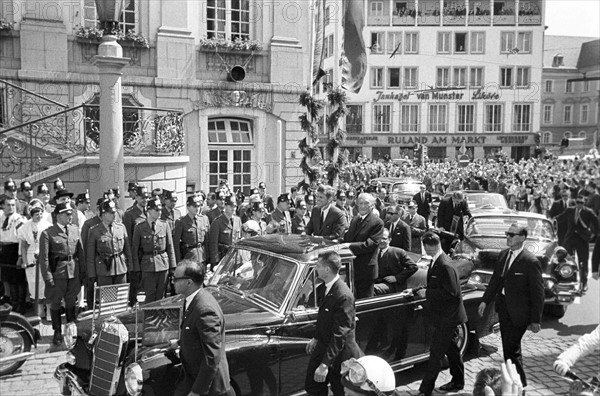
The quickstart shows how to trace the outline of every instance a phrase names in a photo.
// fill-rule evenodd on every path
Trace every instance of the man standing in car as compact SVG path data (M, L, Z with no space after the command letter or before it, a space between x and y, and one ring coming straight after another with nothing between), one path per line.
M417 213L425 219L426 223L426 227L428 228L428 222L431 212L432 194L426 191L426 187L423 183L420 186L420 192L415 194L412 198L415 203L416 201L417 209Z
M452 195L453 196L442 199L439 206L437 220L437 225L440 231L446 231L457 235L459 239L464 236L464 230L463 217L466 216L470 218L471 214L467 203L464 199L463 193L459 191L455 191ZM442 237L442 247L444 252L449 253L453 238L449 237Z

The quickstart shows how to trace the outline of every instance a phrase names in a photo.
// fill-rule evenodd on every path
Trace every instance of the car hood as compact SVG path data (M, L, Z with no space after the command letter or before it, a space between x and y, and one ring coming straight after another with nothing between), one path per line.
M501 251L507 248L505 237L488 237L483 236L479 237L466 237L460 244L467 245L471 250L475 250L477 254L475 261L475 268L493 270L495 267ZM545 271L549 261L553 254L557 246L556 241L544 239L527 238L523 246L534 254L539 260L542 266L542 270Z

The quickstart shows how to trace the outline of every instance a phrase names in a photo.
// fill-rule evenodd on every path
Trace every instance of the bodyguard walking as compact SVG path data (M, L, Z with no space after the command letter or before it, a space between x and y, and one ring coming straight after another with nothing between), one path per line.
M79 228L71 223L73 216L73 210L69 203L61 203L56 205L54 212L56 221L53 226L43 231L40 238L40 248L39 255L41 275L45 283L45 296L50 306L52 326L54 331L53 344L58 345L62 344L61 321L60 310L63 298L65 302L66 317L67 323L76 320L76 311L77 297L81 287L81 281L86 275L83 250L80 239Z

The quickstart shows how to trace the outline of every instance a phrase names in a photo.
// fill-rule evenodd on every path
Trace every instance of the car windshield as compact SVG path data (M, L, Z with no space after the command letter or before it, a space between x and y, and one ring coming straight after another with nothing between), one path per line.
M487 236L505 238L505 233L512 224L516 223L517 225L527 227L528 233L528 238L533 238L554 239L555 236L552 224L550 221L544 219L510 216L505 217L474 217L469 221L466 232L466 235L470 237Z
M488 193L486 194L471 194L465 195L467 201L470 208L480 208L486 206L498 208L508 208L505 198L499 194Z
M394 192L402 193L407 194L415 194L419 192L420 192L420 184L412 183L396 183L398 184L394 184L393 191Z
M235 249L222 261L209 283L210 285L221 286L235 293L251 299L256 303L270 309L279 310L283 303L293 282L294 277L297 271L297 263L281 258L258 252L242 249Z

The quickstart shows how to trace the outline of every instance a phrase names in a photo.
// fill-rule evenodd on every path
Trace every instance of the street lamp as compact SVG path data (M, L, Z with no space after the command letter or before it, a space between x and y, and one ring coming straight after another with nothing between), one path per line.
M129 62L129 58L123 58L123 51L114 34L118 27L118 23L122 7L123 0L96 0L96 7L99 19L104 31L102 42L99 46L97 55L94 59L94 64L99 68L100 102L100 132L99 169L99 183L91 183L93 196L100 196L111 188L124 188L123 122L122 117L122 93L121 84L122 70Z

